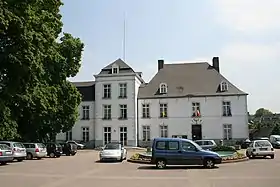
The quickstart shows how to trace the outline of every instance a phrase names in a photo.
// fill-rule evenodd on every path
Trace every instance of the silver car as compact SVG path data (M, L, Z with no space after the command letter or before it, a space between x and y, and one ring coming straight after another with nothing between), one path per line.
M205 150L210 150L217 146L217 145L214 140L196 140L195 143L196 143L202 148Z
M44 144L40 143L23 143L24 147L25 145L27 155L26 158L26 159L30 160L34 158L40 159L45 157L47 156L47 152L46 147Z
M14 161L13 160L13 156L12 149L5 144L0 144L0 164L4 165L5 164L8 162Z
M124 160L126 160L127 156L127 150L121 145L123 144L117 143L110 143L106 145L103 147L99 154L100 158L100 161L110 160L114 160L122 162Z
M27 153L26 155L26 149L23 144L19 142L5 141L0 141L0 144L4 144L8 146L12 149L14 160L17 160L19 162L23 161L26 157Z

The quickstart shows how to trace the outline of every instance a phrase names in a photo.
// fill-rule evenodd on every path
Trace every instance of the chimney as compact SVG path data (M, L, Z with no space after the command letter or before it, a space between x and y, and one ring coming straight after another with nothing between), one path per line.
M158 60L158 71L164 67L164 60Z
M214 69L218 72L220 72L219 63L219 57L213 57L212 61L212 65Z

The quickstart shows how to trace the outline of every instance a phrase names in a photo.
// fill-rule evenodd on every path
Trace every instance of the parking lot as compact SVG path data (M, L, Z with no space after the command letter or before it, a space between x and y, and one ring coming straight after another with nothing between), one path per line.
M160 187L171 186L212 187L221 187L252 186L256 187L271 186L278 186L280 182L280 151L276 150L276 159L256 159L243 162L220 165L218 169L203 169L200 167L181 167L171 168L164 170L155 170L152 166L130 163L125 161L121 163L102 163L96 162L98 159L98 151L81 151L75 156L63 156L60 158L47 158L40 160L32 160L24 161L19 163L15 162L8 165L0 166L0 184L6 186L29 187L56 187L97 186L108 187L131 186L135 187L146 186Z

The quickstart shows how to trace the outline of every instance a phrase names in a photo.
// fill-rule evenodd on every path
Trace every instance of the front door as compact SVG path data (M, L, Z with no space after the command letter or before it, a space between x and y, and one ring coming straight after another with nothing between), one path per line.
M127 146L127 127L120 127L120 142L123 146Z
M196 147L191 143L186 141L182 141L182 164L187 165L201 165L202 163L202 158L199 151L197 151Z
M202 128L201 124L195 124L197 125L192 125L192 140L195 140L193 141L197 140L201 140L202 138Z

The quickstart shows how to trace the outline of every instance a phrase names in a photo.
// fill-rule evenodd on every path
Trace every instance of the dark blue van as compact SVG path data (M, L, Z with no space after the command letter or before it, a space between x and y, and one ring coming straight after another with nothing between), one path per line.
M152 151L152 163L155 164L157 168L162 169L166 167L166 165L202 165L208 168L213 168L217 164L221 164L222 158L216 153L211 151L203 150L199 145L192 141L187 139L175 138L155 138L153 142Z

